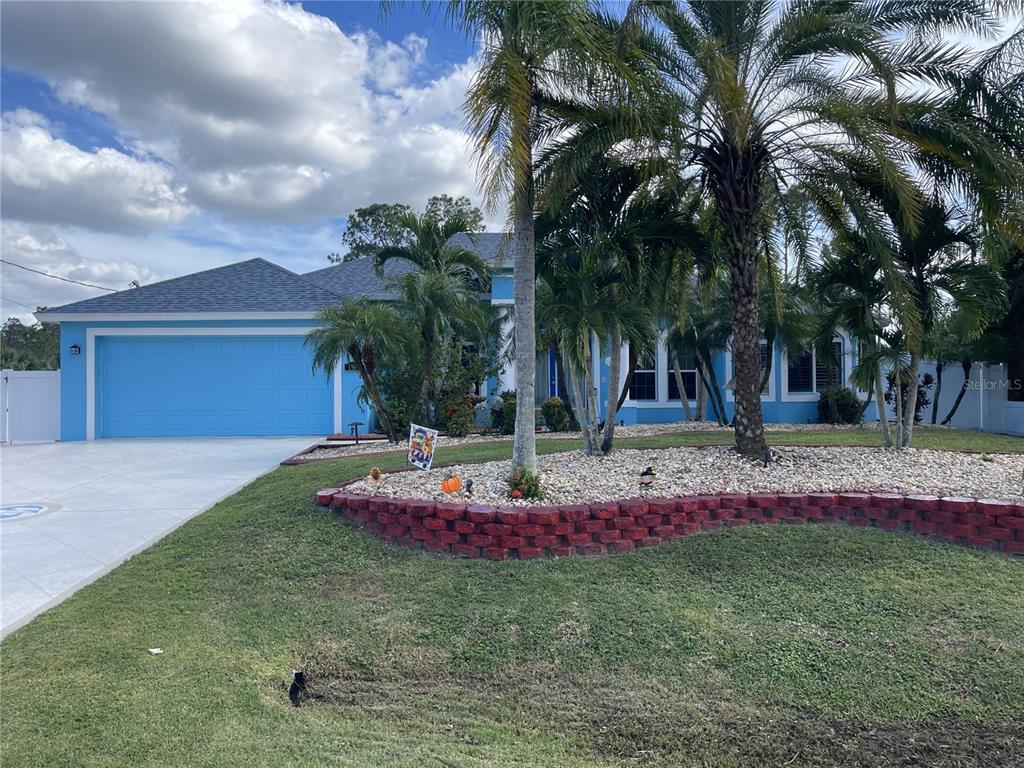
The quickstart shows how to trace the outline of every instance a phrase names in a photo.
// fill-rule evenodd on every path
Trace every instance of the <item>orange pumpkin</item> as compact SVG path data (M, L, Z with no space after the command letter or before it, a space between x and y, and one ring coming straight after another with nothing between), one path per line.
M441 490L445 493L450 494L454 494L462 489L462 482L460 477L456 475L448 477L441 482Z

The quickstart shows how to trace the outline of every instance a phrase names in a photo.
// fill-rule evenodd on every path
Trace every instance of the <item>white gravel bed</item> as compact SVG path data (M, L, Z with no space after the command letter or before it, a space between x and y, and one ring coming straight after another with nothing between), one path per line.
M421 499L466 501L464 493L454 497L444 494L439 486L450 470L473 482L473 502L504 505L559 504L608 500L639 496L639 474L650 465L658 474L648 495L663 496L722 493L840 491L882 491L1024 500L1024 455L984 455L912 449L900 451L858 447L794 447L775 449L778 459L767 466L742 457L728 447L680 448L644 450L634 449L617 451L606 457L589 457L574 451L538 457L543 493L541 501L509 500L506 481L510 466L507 460L420 471L410 471L387 474L379 487L367 479L347 486L353 492Z
M696 421L616 426L615 436L625 438L688 432L720 432L731 435L734 428L707 421ZM407 446L403 443L396 444L385 441L374 441L355 444L325 444L302 456L303 459L320 459L405 450ZM790 432L877 431L877 425L781 424L765 424L765 432ZM487 435L471 435L459 438L441 436L438 443L438 449L482 442L511 441L511 436L491 434ZM579 433L563 432L553 433L538 430L537 437L549 439L581 440Z

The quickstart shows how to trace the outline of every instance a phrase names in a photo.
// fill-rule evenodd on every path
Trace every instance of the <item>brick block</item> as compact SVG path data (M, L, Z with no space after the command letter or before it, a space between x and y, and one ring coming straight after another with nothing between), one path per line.
M962 525L969 525L981 527L987 527L995 524L995 517L989 515L977 513L968 513L958 515L957 522Z
M423 500L406 501L405 507L407 513L414 517L423 518L436 515L436 507L441 505L436 505L432 502ZM462 505L449 505L458 509Z
M939 530L940 526L936 523L920 520L918 520L911 523L913 532L919 535L928 536L936 534Z
M737 516L747 520L759 519L763 517L763 513L762 509L752 507L737 511Z
M690 523L692 513L682 512L676 512L667 516L669 525L684 525Z
M588 519L576 523L576 532L595 533L602 530L605 530L606 524L604 520L596 519Z
M369 499L367 496L358 494L346 494L347 498L346 505L354 510L364 510L368 509Z
M526 508L501 507L497 510L495 519L497 523L505 525L513 526L527 523L528 513Z
M607 546L609 551L615 553L632 551L636 546L634 541L628 540L619 540L615 541L609 542Z
M497 547L488 547L483 550L485 557L490 560L507 560L509 557L509 553L508 549Z
M748 507L762 509L766 509L778 505L778 494L750 494L748 497Z
M503 548L512 549L517 549L520 547L528 545L526 537L511 535L513 536L505 536L499 537L499 546Z
M976 508L977 512L991 515L997 518L1018 514L1017 509L1024 513L1024 505L1017 504L1004 500L987 498L985 499L979 499L976 503Z
M608 523L609 527L616 529L628 529L636 527L636 518L629 516L631 517L618 517L611 519Z
M409 530L408 526L398 525L391 526L388 526L385 530L385 535L389 538L397 538L408 534Z
M717 497L705 496L695 496L691 497L680 497L676 498L675 513L688 513L696 511L700 509L710 510L719 508L719 501Z
M537 507L531 509L528 513L528 522L532 524L541 525L553 525L559 523L560 515L558 508L554 507Z
M436 506L435 512L435 516L440 519L449 521L453 521L461 519L465 517L465 507L458 505L446 503L441 503Z
M952 512L936 510L928 510L924 512L924 517L927 521L936 523L940 525L948 525L955 524L957 515Z
M478 524L484 524L493 522L496 514L496 507L485 505L471 505L467 507L466 516L469 521Z
M739 527L743 526L748 525L750 521L744 518L735 518L728 521L729 527Z
M316 503L321 506L330 506L334 496L338 493L338 489L334 488L328 488L326 489L322 489L316 492L315 497Z
M508 536L514 534L514 528L512 525L508 525L497 523L489 523L482 526L481 530L486 534L493 536Z
M816 492L807 494L809 504L825 508L835 506L837 502L837 496L833 493L827 493Z
M421 527L417 527L415 528L411 528L408 535L413 539L419 541L436 540L436 531L431 530Z
M598 542L606 544L611 543L609 542L620 540L622 535L622 531L615 529L601 530L595 534L595 538Z
M451 530L438 531L438 540L447 544L458 544L463 542L463 535Z
M605 520L614 518L620 516L620 505L616 502L594 502L589 505L590 516L597 519Z
M567 544L577 546L588 543L593 542L593 534L582 532L576 532L565 535L567 536L565 537Z
M526 523L514 526L514 530L515 534L520 536L531 537L545 534L546 530L544 525L537 524Z
M653 498L648 500L648 508L650 514L663 515L667 515L675 512L677 508L677 504L675 499L667 498Z
M562 521L574 523L586 519L590 517L590 509L588 505L582 504L576 505L568 505L559 507L560 516Z
M890 510L874 506L863 508L863 516L871 520L888 519Z
M457 520L452 522L452 530L453 530L461 534L470 534L478 532L479 528L478 525L467 520Z
M671 525L663 525L661 526L657 526L651 529L652 535L665 539L671 539L676 537L675 527Z
M452 544L452 554L458 557L475 559L480 557L480 548L478 547L467 544Z
M729 494L718 496L720 508L727 508L739 509L748 506L747 501L747 496L740 494Z
M560 543L560 537L558 536L545 534L545 535L536 536L531 538L530 541L534 546L541 547L551 547Z
M808 500L807 494L795 493L778 494L778 505L790 508L803 507L807 506Z
M899 509L895 510L892 510L892 515L894 519L907 522L911 522L920 519L920 513L914 510L908 509Z
M966 497L945 497L940 499L939 504L939 510L954 513L964 513L974 511L975 505L975 499Z
M662 515L654 514L646 514L636 518L639 524L648 527L658 526L665 522Z
M641 547L651 547L659 545L662 541L660 537L654 536L648 536L637 541L636 546Z
M990 526L983 528L979 528L979 536L985 536L1003 542L1015 540L1014 531L1010 529L997 526Z
M497 538L493 536L485 534L471 534L466 537L467 544L478 547L490 547L497 544Z
M904 497L902 494L890 493L871 493L871 505L879 508L892 510L893 509L902 509L904 505Z
M734 518L737 513L735 508L723 506L717 509L707 510L701 510L708 512L709 516L714 516L715 519L724 520L728 520Z
M1005 541L1003 543L1002 550L1007 553L1010 554L1024 555L1024 541Z
M532 546L525 546L519 548L516 553L519 559L534 559L542 557L544 554L543 548Z
M640 527L642 528L634 528L623 530L621 534L621 538L627 540L638 541L648 536L648 529Z
M923 494L918 494L905 497L905 507L920 511L934 511L939 509L939 504L940 500L938 496Z
M451 550L451 544L446 544L438 540L426 540L424 543L424 548L429 551L442 554L450 554Z
M431 517L429 518L424 518L422 522L422 526L429 530L439 531L448 529L448 521L435 517Z
M723 521L719 520L708 520L699 525L694 525L692 529L680 535L687 535L696 532L696 528L702 528L705 530L713 530L717 529L723 525ZM657 534L657 531L653 532Z
M902 529L904 524L898 520L886 518L878 520L878 527L883 529L892 530L898 530Z
M951 525L944 528L942 532L950 536L960 538L960 537L967 538L972 537L977 535L977 528L973 526L963 525Z
M585 556L602 555L607 553L607 545L595 542L580 544L577 548L578 553Z
M377 515L377 523L384 525L392 525L396 523L399 516L390 512L383 512Z
M575 547L567 545L558 545L550 548L549 550L552 556L557 557L569 557L575 553Z
M837 495L837 505L852 508L868 507L871 503L871 495L866 493L852 492L842 492Z
M388 511L389 503L389 499L386 497L375 497L377 496L369 498L368 509L370 512L375 514Z
M545 526L548 534L560 536L566 535L575 531L575 522L561 522L554 525Z
M699 531L701 527L701 524L695 523L686 523L688 524L674 526L675 532L675 537L687 536L695 533ZM708 521L703 525L711 525L713 522L716 526L726 524L726 521ZM741 521L745 523L747 521Z
M999 517L998 519L1001 525L1007 528L1018 530L1024 530L1024 517L1011 516L1007 517Z
M620 507L622 515L629 515L637 517L647 514L649 508L647 500L643 499L628 499L620 502Z

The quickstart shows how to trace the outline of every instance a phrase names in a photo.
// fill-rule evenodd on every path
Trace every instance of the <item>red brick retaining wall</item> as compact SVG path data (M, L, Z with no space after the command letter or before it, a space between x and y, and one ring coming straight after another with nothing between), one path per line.
M469 558L524 559L547 556L592 555L628 551L707 530L751 524L845 523L849 525L905 531L949 542L1000 550L1009 554L1024 554L1024 505L1002 500L853 492L718 495L666 498L640 498L560 506L510 507L373 497L346 492L343 487L320 490L316 495L316 504L335 510L382 538L399 545Z

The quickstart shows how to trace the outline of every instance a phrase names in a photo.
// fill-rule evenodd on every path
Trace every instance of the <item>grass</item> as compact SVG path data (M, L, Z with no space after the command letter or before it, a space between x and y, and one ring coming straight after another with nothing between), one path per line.
M808 526L737 528L611 558L496 563L461 561L394 549L311 504L312 490L365 473L366 456L276 469L7 638L2 644L2 764L6 766L476 766L1019 765L1024 759L1024 563L1002 556L871 530ZM300 710L287 706L286 687L292 667L310 668L310 699ZM452 448L445 461L487 460L507 455L507 444ZM386 470L402 466L403 456L374 457ZM541 441L544 452L568 448L564 441ZM663 437L628 441L646 446Z

